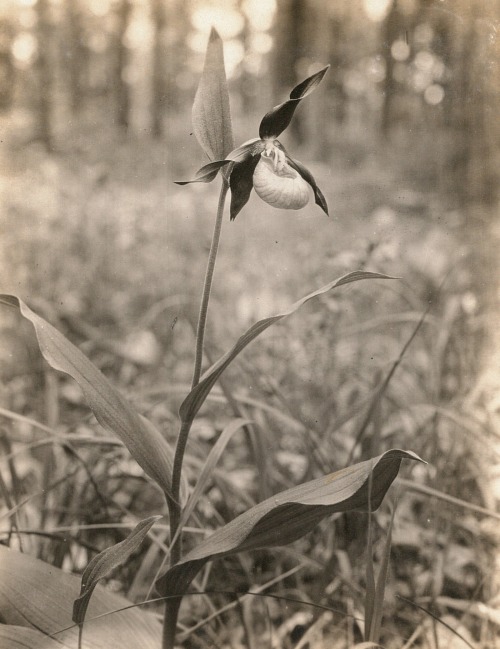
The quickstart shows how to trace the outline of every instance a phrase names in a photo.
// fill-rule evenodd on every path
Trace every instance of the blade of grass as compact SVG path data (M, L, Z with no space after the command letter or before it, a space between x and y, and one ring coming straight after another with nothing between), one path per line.
M396 595L397 598L407 603L421 611L427 615L433 620L446 628L454 635L464 642L470 649L478 649L471 644L467 640L448 624L439 617L424 607L400 595Z
M385 588L386 584L390 559L392 538L392 531L395 513L397 505L397 500L393 509L382 556L382 563L380 567L375 590L375 603L370 632L370 640L376 643L379 641L383 609L383 605L385 596Z
M210 451L201 471L200 475L184 509L181 516L178 529L174 537L171 541L171 545L175 543L179 535L180 531L187 522L192 512L196 506L206 487L212 475L214 468L219 460L225 448L232 437L239 429L248 424L251 420L239 419L235 419L227 425Z
M394 362L382 383L376 391L357 434L347 461L347 465L351 464L355 450L362 439L371 420L373 415L377 408L383 396L386 391L393 376L403 359L408 349L422 326L429 311L432 305L431 302L423 313L417 325L404 345L398 357Z
M397 478L397 483L408 489L430 496L468 510L471 511L500 520L500 513L494 511L468 502L458 498L451 496L440 491L427 486L415 483L410 480L402 478Z
M372 471L370 471L368 486L368 498L367 502L368 512L367 551L366 566L366 585L365 608L365 616L364 639L371 640L371 631L375 607L375 581L373 555L373 543L372 539L373 529L373 522L371 502L372 486Z

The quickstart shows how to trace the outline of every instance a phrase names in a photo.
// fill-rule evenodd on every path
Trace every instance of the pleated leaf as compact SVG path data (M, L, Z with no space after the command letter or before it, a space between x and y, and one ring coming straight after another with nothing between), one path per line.
M80 624L84 622L85 617L92 594L99 580L105 577L117 567L125 562L131 554L139 548L154 523L159 520L162 516L154 516L143 520L131 531L127 538L113 546L107 548L98 554L90 561L82 575L80 595L75 601L73 607L73 614L72 618L75 623Z
M162 596L184 594L193 579L207 561L244 551L289 544L311 531L324 517L336 512L374 510L379 507L388 489L397 475L403 458L422 461L414 452L392 449L379 456L284 491L256 505L221 528L196 547L178 563L167 571L157 582L158 589Z
M72 649L68 644L62 644L56 640L48 637L40 631L20 626L0 624L0 647L3 649Z
M272 325L295 312L308 301L333 289L354 282L366 279L394 279L386 275L365 271L354 271L338 279L309 294L296 302L285 312L262 319L249 328L237 341L234 346L215 363L202 377L200 381L184 400L180 408L180 415L183 421L189 421L193 419L219 377L230 364L245 348L251 342Z
M128 449L133 457L145 472L156 481L166 494L171 495L171 482L170 477L172 472L173 454L167 442L153 424L137 413L95 365L75 346L62 334L45 320L32 311L21 299L11 295L0 295L0 303L18 308L21 314L34 326L40 350L46 361L55 369L69 375L79 384L88 405L93 412L98 422L107 430L118 436Z
M209 39L204 66L192 109L192 115L193 131L203 149L211 161L224 159L229 152L234 148L233 141L229 99L224 63L223 48L222 40L216 30L212 28Z
M72 603L78 596L80 588L80 579L27 554L16 552L0 545L0 618L5 624L37 631L43 636L53 635L59 647L77 647L78 627L72 620ZM139 608L133 608L117 613L113 612L130 605L129 601L115 593L108 592L98 584L89 606L85 625L84 648L89 649L157 649L161 646L161 625L153 615ZM46 645L41 642L33 646L37 649L52 649L52 645L48 639ZM23 633L4 629L4 633L22 639ZM99 619L91 619L107 612L111 613ZM0 631L0 647L4 646ZM34 635L28 633L26 637Z

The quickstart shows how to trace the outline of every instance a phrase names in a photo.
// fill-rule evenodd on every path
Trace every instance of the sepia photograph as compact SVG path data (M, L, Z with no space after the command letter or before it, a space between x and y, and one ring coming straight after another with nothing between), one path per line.
M500 0L0 0L0 649L500 649Z

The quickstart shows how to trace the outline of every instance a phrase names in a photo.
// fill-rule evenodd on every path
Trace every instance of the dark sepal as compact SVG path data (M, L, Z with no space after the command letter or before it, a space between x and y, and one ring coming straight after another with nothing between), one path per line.
M320 83L330 66L326 67L306 79L299 84L291 91L289 100L275 107L265 115L261 122L259 129L259 136L262 138L273 138L277 137L287 128L300 101L310 94Z
M197 182L201 182L208 183L214 180L217 175L218 171L224 166L230 163L230 160L218 160L205 165L197 171L194 179L187 181L175 181L176 184L181 185L185 185L191 183Z
M301 176L312 188L314 192L315 198L315 203L328 215L329 215L327 202L323 194L317 185L315 180L313 176L310 172L302 163L287 156L287 160L288 164L294 168Z
M260 153L240 163L235 164L230 177L231 200L230 211L230 221L234 220L237 215L248 201L253 187L253 174L260 159Z

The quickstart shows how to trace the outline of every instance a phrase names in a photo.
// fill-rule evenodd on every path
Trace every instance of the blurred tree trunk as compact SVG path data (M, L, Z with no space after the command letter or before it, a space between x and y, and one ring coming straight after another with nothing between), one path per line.
M244 26L240 37L244 48L244 56L241 65L241 70L238 81L239 83L239 94L241 98L241 107L244 115L250 115L255 108L255 78L250 74L246 65L246 56L249 49L249 43L251 35L251 27L246 13L242 7L242 0L239 0L239 6L240 12L244 20Z
M455 128L460 144L457 158L456 175L457 189L465 205L473 203L478 204L491 205L495 202L497 191L498 176L494 160L496 147L498 143L498 114L494 118L496 102L495 98L498 91L498 79L494 79L491 73L494 68L496 55L494 50L493 17L486 14L484 1L476 0L463 15L465 25L462 35L462 47L455 90Z
M85 60L85 49L82 42L82 35L81 12L78 0L66 0L66 9L67 33L69 42L66 52L69 61L68 70L70 97L70 105L72 113L75 114L81 110L84 96L83 87L83 77L82 70Z
M394 78L394 59L391 51L392 45L397 39L401 29L400 21L401 19L397 4L397 0L392 0L390 8L384 22L382 30L382 50L385 63L384 96L382 108L381 129L384 136L387 137L391 128L393 103L397 90L396 82Z
M15 76L15 69L12 52L12 45L14 38L14 29L10 22L6 19L0 21L0 110L7 110L11 107L14 95Z
M166 16L164 0L151 0L151 11L154 28L153 57L151 123L152 133L155 138L159 138L163 133L163 114L165 109L164 102L166 93L164 69L165 50L163 45L165 32Z
M37 23L37 30L38 50L36 64L38 88L37 99L37 132L35 137L42 142L47 151L53 151L53 142L51 124L52 102L52 78L50 70L50 52L51 28L49 14L49 4L48 0L40 0L36 3Z
M116 8L116 15L117 23L113 55L115 64L113 75L113 81L115 89L116 113L116 122L121 129L127 130L129 125L130 103L129 87L126 78L126 71L128 60L128 53L125 44L125 35L129 24L129 20L132 8L131 0L121 0Z

